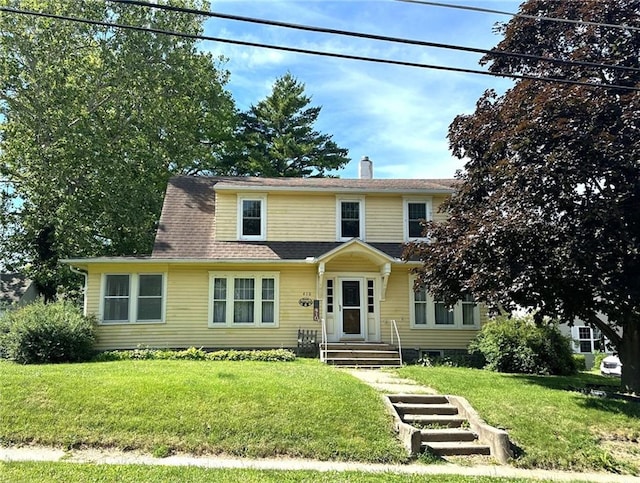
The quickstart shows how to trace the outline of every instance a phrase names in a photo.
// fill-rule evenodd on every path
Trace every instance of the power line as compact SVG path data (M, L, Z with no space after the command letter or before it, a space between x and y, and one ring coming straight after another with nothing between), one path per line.
M566 65L640 72L640 68L574 60L568 60L541 56L537 55L497 50L493 49L489 50L485 49L401 38L319 27L234 15L162 4L157 4L139 0L106 0L115 3L127 4L180 13L185 13L203 16L211 18L217 18L305 31L360 38L412 45L468 52L473 53L509 57L514 57Z
M560 78L534 76L523 74L493 73L494 72L454 67L395 60L326 52L260 43L215 37L153 28L136 26L53 14L49 13L18 9L7 7L0 7L0 11L19 14L101 26L138 31L198 40L203 40L284 51L288 52L321 56L335 58L401 66L489 76L557 83L590 87L640 92L640 87L626 86L611 84L594 83Z
M627 30L640 31L640 27L637 27L625 24L615 24L577 20L554 17L540 16L508 12L478 7L452 4L422 0L396 0L403 2L421 4L425 5L465 10L485 13L489 13L529 19L549 21L554 22L569 23L581 25L588 25Z

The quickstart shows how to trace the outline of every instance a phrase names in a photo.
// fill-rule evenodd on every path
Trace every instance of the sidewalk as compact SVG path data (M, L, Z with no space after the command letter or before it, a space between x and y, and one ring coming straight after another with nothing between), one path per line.
M483 476L510 478L526 478L551 481L581 481L611 483L625 483L640 482L640 478L635 477L601 473L576 473L541 470L527 470L504 466L466 466L451 464L440 464L426 465L415 463L404 465L391 465L307 460L283 458L277 459L254 459L219 457L197 457L186 455L176 455L165 458L157 458L139 453L97 450L78 450L66 451L48 448L22 447L24 448L0 448L0 461L27 461L79 463L133 465L190 466L213 469L297 470L308 470L326 472L360 471L370 473L383 473L387 472L411 475L460 475L472 477Z

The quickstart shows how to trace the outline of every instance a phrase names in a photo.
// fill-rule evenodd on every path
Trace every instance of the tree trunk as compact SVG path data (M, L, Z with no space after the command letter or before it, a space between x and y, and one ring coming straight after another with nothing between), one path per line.
M624 391L634 394L640 395L640 317L633 317L624 325L622 343L619 348L619 356L622 363L622 377L621 384Z

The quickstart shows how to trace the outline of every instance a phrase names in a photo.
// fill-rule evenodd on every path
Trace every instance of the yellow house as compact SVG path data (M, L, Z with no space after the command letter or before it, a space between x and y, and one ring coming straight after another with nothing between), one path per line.
M175 177L169 181L152 255L144 257L91 258L66 260L72 269L86 273L85 312L96 314L99 350L134 348L139 345L162 348L202 347L207 348L296 348L300 329L310 330L326 343L392 344L398 348L398 335L404 351L414 357L464 350L482 325L479 307L471 300L462 300L451 310L425 292L413 290L412 264L400 260L404 243L421 236L420 220L447 216L438 213L438 206L454 191L455 180L397 179L278 178L226 177L184 177Z

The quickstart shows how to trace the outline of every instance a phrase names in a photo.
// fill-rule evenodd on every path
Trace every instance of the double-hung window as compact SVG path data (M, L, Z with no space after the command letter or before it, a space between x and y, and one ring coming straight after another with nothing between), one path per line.
M164 320L163 314L164 308L164 274L104 274L103 279L103 292L101 310L101 322L108 323L161 322Z
M365 232L364 213L364 198L355 198L341 199L340 197L337 201L337 223L336 228L338 241L346 241L355 238L364 239Z
M224 273L220 272L210 272L210 306L209 327L246 327L251 326L276 327L278 322L278 274L270 272L253 272L249 273L239 272Z
M266 240L266 195L238 195L238 238L242 240Z
M404 239L407 241L420 239L424 239L422 221L430 221L432 218L432 203L430 198L422 198L418 199L410 198L404 198Z
M575 352L584 353L589 353L598 352L604 349L602 342L603 338L600 330L589 326L574 326L571 328L572 334L572 338L574 341Z

